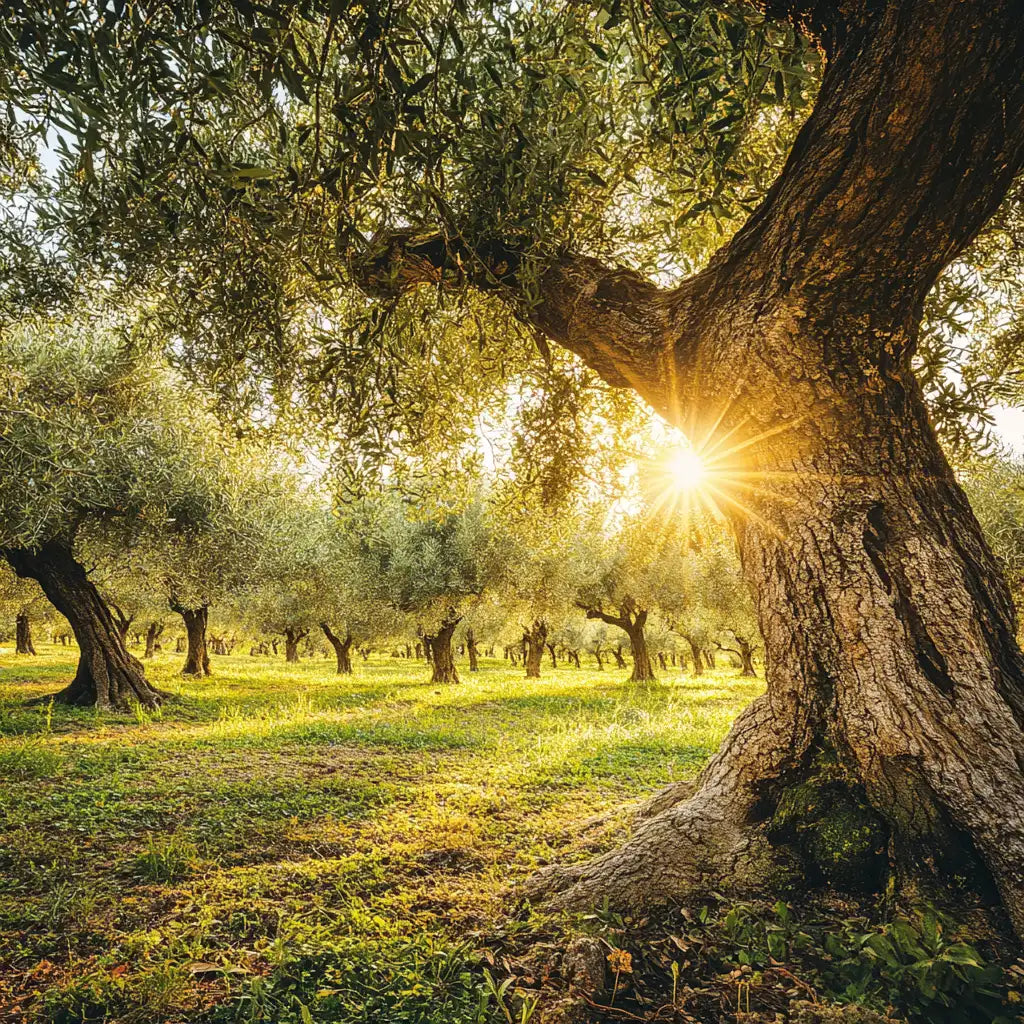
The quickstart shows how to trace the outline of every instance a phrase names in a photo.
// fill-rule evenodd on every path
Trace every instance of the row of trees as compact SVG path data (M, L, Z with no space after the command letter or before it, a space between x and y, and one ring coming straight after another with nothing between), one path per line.
M73 631L82 654L74 681L58 696L64 702L122 707L135 700L149 706L162 699L125 643L133 624L143 624L148 655L173 612L186 636L184 674L202 676L210 673L209 630L211 613L237 632L281 635L287 660L297 660L300 642L318 630L335 652L339 672L351 671L352 647L383 646L414 635L438 682L458 681L452 648L457 629L473 668L481 639L522 652L527 676L538 677L544 652L558 645L573 660L589 648L597 659L620 648L599 625L620 631L631 652L635 682L654 679L653 654L675 653L670 634L687 643L698 672L716 646L733 651L748 674L758 637L749 599L725 540L706 523L701 530L635 502L608 522L593 509L578 505L558 513L506 514L482 491L464 502L413 503L393 487L340 505L278 447L237 442L206 409L201 392L185 383L133 327L83 319L30 322L0 340L8 441L0 450L0 550L12 570L0 586L19 633L18 651L31 652L29 621L48 602Z

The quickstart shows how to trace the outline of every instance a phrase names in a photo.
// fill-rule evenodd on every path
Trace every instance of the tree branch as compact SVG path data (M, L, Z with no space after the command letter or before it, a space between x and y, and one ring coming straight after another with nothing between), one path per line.
M607 266L590 257L565 254L551 262L535 283L537 295L532 302L526 300L524 260L513 244L490 244L473 251L460 241L447 240L440 232L417 232L409 229L374 238L368 251L352 264L357 283L368 294L393 299L423 284L457 289L468 283L482 290L499 293L512 307L520 320L576 354L612 386L633 388L650 399L662 390L662 355L672 347L674 322L673 293L656 287L631 269Z

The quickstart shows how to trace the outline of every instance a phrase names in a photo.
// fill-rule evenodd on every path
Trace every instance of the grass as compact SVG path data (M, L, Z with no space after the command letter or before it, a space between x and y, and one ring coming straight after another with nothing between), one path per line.
M57 1021L293 1021L476 1024L507 1019L483 972L477 946L488 929L518 927L514 886L545 862L587 857L621 839L628 815L623 806L674 779L693 777L716 747L736 714L762 687L725 669L699 679L677 676L640 691L623 683L624 672L559 669L534 682L492 660L458 686L434 687L422 664L374 656L347 679L334 676L329 661L217 657L209 681L185 681L177 676L181 655L162 654L148 667L152 680L178 698L158 711L119 716L24 702L51 692L73 672L74 650L41 644L39 658L17 658L0 648L0 1019Z

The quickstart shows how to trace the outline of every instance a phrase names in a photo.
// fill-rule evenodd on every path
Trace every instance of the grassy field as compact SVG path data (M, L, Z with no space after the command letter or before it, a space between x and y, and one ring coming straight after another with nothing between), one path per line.
M160 654L149 670L153 680L178 698L156 714L116 716L23 702L57 689L73 672L74 651L43 644L34 660L0 649L0 1019L57 1021L308 1021L461 1024L506 1019L481 970L487 937L525 927L513 887L542 863L583 858L616 842L626 825L629 802L700 769L737 713L763 686L724 669L701 679L677 676L641 691L623 684L624 672L559 669L534 682L494 661L458 686L434 687L423 664L374 657L347 680L333 675L329 661L217 657L209 681L182 681L179 655Z

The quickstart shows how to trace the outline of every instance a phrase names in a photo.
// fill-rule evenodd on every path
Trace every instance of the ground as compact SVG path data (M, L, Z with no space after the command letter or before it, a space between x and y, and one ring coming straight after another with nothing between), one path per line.
M640 802L669 782L695 777L739 711L764 685L725 668L698 679L675 673L649 688L625 684L626 671L549 670L538 682L493 660L458 685L435 686L424 664L374 655L344 679L320 656L289 666L281 659L214 656L212 679L182 681L179 655L163 654L147 667L155 684L176 698L157 712L114 715L26 701L55 692L74 670L74 650L42 644L37 659L0 651L0 1022L137 1024L594 1024L615 1021L877 1024L895 1017L913 1024L1012 1024L1024 999L1024 960L970 907L959 921L889 900L795 891L744 902L710 893L704 903L647 914L554 915L525 903L518 884L545 863L584 859L621 841Z
M559 669L532 681L494 660L456 686L432 686L424 664L381 656L358 662L354 678L335 677L330 660L215 657L211 679L185 682L177 674L182 656L162 653L148 667L152 681L178 697L159 712L122 716L24 702L54 691L73 673L74 650L41 644L39 658L18 657L0 648L0 995L0 1020L113 1021L373 1021L455 1024L506 1019L485 977L487 935L526 928L513 886L547 861L578 859L617 842L629 822L628 804L674 780L693 777L714 750L736 714L764 685L723 669L700 679L673 674L657 688L637 689L624 683L626 672Z

